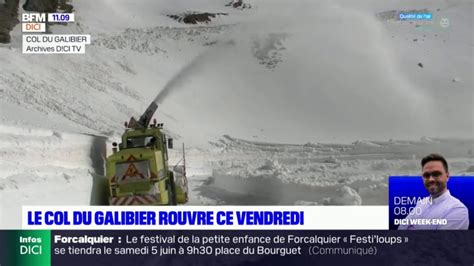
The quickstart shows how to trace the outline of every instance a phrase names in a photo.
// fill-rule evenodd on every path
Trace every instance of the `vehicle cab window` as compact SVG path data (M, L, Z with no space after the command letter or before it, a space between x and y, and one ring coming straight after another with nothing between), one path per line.
M127 148L135 148L152 147L156 147L156 137L152 136L141 136L139 137L131 137L127 138Z

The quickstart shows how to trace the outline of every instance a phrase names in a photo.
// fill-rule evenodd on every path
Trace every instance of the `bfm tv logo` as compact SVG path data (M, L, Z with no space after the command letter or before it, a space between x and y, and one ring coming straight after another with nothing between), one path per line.
M42 253L42 248L41 244L42 242L41 238L37 237L30 237L32 236L26 237L21 237L21 235L19 239L20 245L20 255L41 255Z
M46 14L44 13L23 13L22 16L22 32L46 32Z

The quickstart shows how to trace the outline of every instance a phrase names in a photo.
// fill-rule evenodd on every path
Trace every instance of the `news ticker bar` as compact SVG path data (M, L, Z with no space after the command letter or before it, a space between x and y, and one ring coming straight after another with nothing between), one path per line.
M21 17L22 19L22 33L24 34L22 40L22 52L25 54L85 54L86 45L91 44L91 39L90 35L80 34L62 34L60 35L46 34L48 31L47 27L49 23L71 23L75 21L75 17L73 13L23 13Z
M98 230L126 230L177 230L227 230L314 230L389 229L389 215L388 206L211 206L160 206L116 206L112 207L108 206L22 206L22 229L49 229L60 230L64 229L87 230L91 229Z
M97 265L207 265L297 265L374 265L472 265L474 258L474 231L412 231L354 230L329 231L319 230L252 230L248 231L230 230L144 230L114 230L110 231L98 230L59 230L2 230L0 234L0 262L2 266Z

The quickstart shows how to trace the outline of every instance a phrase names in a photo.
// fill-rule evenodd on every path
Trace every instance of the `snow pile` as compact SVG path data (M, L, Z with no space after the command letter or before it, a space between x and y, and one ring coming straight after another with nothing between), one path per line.
M98 177L104 174L105 138L82 135L61 133L47 130L32 129L9 126L0 126L0 166L2 170L0 174L0 227L5 228L17 228L21 223L21 205L75 205L104 204L104 193L103 180Z

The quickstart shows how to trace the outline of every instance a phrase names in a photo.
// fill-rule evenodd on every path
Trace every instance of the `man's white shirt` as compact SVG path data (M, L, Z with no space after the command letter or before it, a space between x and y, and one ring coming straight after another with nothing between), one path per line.
M434 199L427 197L417 202L416 206L406 218L409 222L407 224L403 224L398 227L399 230L467 230L469 226L469 215L468 210L464 204L450 194L449 189L445 193ZM446 223L430 223L425 221L436 221L439 219L445 219ZM418 220L419 221L424 221L421 223L413 223Z

